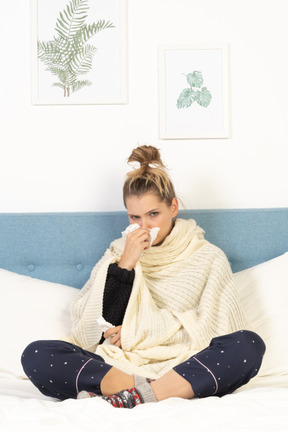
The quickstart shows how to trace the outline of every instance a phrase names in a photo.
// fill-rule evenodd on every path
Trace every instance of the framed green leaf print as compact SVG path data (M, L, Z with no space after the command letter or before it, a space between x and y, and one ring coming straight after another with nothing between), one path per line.
M229 87L228 64L228 44L206 45L188 45L167 45L159 47L159 97L160 115L159 122L161 139L192 139L229 138L230 134L229 120Z
M32 0L32 22L33 26L32 51L33 64L32 69L33 103L46 105L53 104L116 104L127 103L127 0Z

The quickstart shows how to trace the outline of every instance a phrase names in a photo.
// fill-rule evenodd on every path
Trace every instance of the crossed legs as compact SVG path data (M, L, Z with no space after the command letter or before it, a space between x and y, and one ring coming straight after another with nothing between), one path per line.
M170 397L177 397L188 399L195 397L205 397L213 395L221 396L232 392L247 382L258 373L265 350L264 341L256 334L249 331L241 331L219 337L213 339L208 347L186 361L182 363L158 379L149 383L157 401L161 401ZM134 377L123 372L105 363L101 357L68 343L60 341L36 341L29 345L23 353L22 360L24 371L33 383L43 394L61 399L74 398L83 390L98 395L110 396L135 387Z

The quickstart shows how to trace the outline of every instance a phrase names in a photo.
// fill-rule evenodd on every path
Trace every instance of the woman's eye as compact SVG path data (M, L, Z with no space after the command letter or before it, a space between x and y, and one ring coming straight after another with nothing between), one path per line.
M130 216L131 221L132 220L135 220L139 218L138 216Z
M150 214L150 216L154 217L158 216L159 213L158 212L154 212Z

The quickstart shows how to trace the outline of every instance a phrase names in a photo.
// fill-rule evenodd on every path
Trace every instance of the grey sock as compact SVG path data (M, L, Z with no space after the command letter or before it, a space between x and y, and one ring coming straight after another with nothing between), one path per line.
M137 388L141 385L147 382L147 381L146 377L144 377L133 374L134 382L134 387Z
M144 402L157 402L157 400L150 384L148 383L146 378L137 375L133 375L134 379L134 386L141 394L144 400Z

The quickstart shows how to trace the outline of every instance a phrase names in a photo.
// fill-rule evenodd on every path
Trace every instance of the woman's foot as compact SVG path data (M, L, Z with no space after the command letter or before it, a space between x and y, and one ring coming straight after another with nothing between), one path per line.
M152 380L137 376L134 376L135 387L123 390L113 395L105 396L100 397L105 400L109 403L114 407L121 408L133 408L138 405L149 402L158 402L151 387L150 383ZM78 394L77 399L89 398L97 396L96 394L89 392L83 391Z

